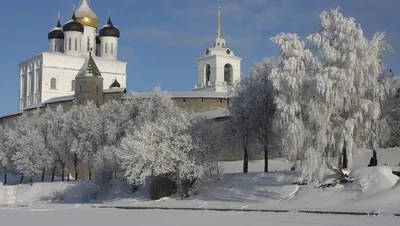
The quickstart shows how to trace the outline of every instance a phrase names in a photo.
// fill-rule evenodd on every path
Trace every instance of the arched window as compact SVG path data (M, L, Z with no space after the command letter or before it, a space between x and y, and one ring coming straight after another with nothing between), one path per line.
M217 45L220 46L220 42L218 42Z
M56 88L56 78L51 78L51 82L50 89L51 89L55 90Z
M72 43L71 38L69 38L68 41L68 50L71 50L72 46L71 48L72 44L71 41Z
M75 38L75 51L78 51L78 40L79 39Z
M211 67L208 63L206 66L205 76L206 78L206 84L207 86L210 81L211 71Z
M232 65L230 64L226 64L224 67L224 83L225 81L227 85L232 85Z
M107 54L108 44L109 43L105 43L105 54Z
M91 51L90 50L90 38L91 37L87 36L87 52Z
M114 51L113 48L113 43L111 43L111 53L112 55Z
M74 80L72 80L71 83L71 91L75 91L75 85L76 81Z

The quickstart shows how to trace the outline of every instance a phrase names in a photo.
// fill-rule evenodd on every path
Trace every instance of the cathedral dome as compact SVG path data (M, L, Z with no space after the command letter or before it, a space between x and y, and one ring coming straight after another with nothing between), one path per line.
M113 24L111 20L111 18L110 16L107 23L101 30L100 28L99 35L101 37L114 37L119 38L120 36L120 32L117 28L113 26Z
M121 86L119 82L115 79L114 81L110 86L110 88L120 88Z
M82 0L81 6L76 10L76 16L79 22L84 26L88 26L96 28L98 28L98 23L99 25L98 19L96 15L90 8L87 2L87 0Z
M59 18L56 26L57 27L55 27L48 33L48 37L49 41L51 39L64 39L64 33L63 33L61 24Z
M71 31L75 31L83 33L84 32L84 28L82 24L79 22L78 21L76 17L75 12L74 12L71 18L63 27L63 32Z

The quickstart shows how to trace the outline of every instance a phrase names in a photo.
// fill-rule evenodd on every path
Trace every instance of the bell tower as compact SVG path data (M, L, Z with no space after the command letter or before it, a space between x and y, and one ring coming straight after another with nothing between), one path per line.
M241 68L241 58L236 56L235 55L231 48L226 46L226 40L222 38L221 25L221 10L219 6L218 13L218 23L217 36L213 43L213 47L207 48L204 52L202 57L197 60L198 64L198 82L193 90L194 91L224 92L227 92L234 84L240 80Z

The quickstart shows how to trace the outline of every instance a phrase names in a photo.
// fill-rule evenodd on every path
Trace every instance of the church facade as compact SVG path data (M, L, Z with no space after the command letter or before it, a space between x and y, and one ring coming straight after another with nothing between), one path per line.
M118 41L120 37L120 32L113 24L110 17L106 24L98 31L98 19L96 15L90 8L86 0L82 0L80 7L72 13L71 19L62 26L59 18L56 25L48 34L50 51L38 55L19 64L20 68L20 86L19 111L1 117L0 122L3 126L12 124L21 114L46 107L54 109L61 104L66 112L75 104L84 104L88 101L94 101L98 106L109 100L123 101L126 93L126 70L127 62L118 61ZM241 58L236 56L231 48L227 47L226 40L222 38L220 8L218 14L218 27L217 36L211 47L206 49L198 60L198 74L197 83L192 92L172 92L168 93L178 106L190 113L201 113L212 111L218 115L223 115L230 102L228 91L232 85L240 80ZM150 92L137 93L144 98L148 97Z

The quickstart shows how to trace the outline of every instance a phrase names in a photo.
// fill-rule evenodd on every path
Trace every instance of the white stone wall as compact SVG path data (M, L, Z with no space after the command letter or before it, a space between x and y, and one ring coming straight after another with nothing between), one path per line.
M81 43L82 41L82 54L86 56L89 56L90 48L92 48L92 55L94 56L96 52L96 28L88 26L84 26L84 32L82 36ZM88 49L88 44L89 44L89 48ZM89 39L89 43L88 42Z
M82 33L74 31L67 31L69 32L64 32L64 52L66 55L77 56L81 56L82 54L82 45L81 41L82 37Z
M64 40L62 39L52 39L50 40L49 41L50 48L50 52L58 52L63 53L64 51Z
M219 46L209 49L209 54L204 54L204 56L198 59L198 83L193 90L196 91L224 92L227 92L229 88L229 84L224 83L224 69L226 64L230 64L232 67L232 85L236 82L240 80L241 70L241 58L234 55L233 51L230 50L230 55L226 53L227 48L220 48ZM211 67L211 71L210 80L209 84L206 83L206 66L208 63Z
M110 60L117 60L118 52L118 38L112 37L101 37L101 56L103 59Z
M72 90L72 83L85 61L85 56L73 56L56 53L43 53L21 63L20 66L20 100L19 109L23 109L27 106L37 103L43 102L49 99L74 94L74 90ZM99 69L103 76L103 89L109 89L115 78L120 83L122 88L126 88L126 62L105 60L98 57L93 57ZM51 89L51 80L53 77L56 81L56 85L55 89Z

